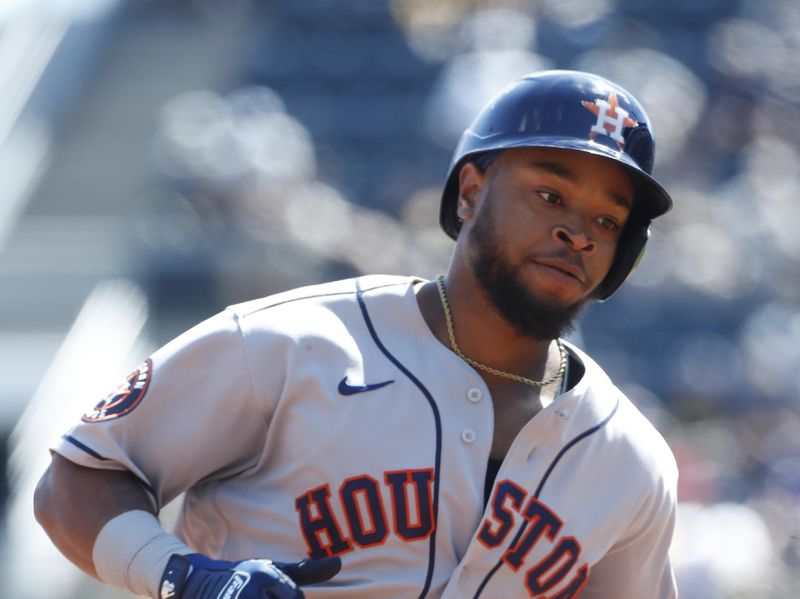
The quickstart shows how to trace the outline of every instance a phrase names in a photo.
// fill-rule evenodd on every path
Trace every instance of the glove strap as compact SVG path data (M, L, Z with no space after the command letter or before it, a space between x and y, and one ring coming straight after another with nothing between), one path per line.
M190 573L191 567L190 562L185 556L178 554L173 554L170 558L168 562L163 575L159 584L159 599L179 599Z

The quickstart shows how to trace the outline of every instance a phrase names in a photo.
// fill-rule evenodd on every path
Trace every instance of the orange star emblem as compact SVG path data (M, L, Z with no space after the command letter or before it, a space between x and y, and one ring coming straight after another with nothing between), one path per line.
M627 111L619 105L616 93L611 93L607 100L600 98L596 99L594 102L582 101L582 105L593 113L597 118L597 120L590 130L589 136L590 140L599 135L605 135L611 137L617 144L620 150L623 148L625 142L622 134L625 128L636 126L637 122L634 119L630 118Z

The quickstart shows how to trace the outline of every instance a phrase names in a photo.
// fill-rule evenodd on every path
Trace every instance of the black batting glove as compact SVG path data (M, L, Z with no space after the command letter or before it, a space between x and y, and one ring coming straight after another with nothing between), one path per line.
M236 562L209 559L201 553L185 555L173 554L166 567L159 586L159 599L223 599L235 597L239 599L302 599L304 595L298 586L326 581L339 572L342 563L338 557L333 557L314 560L307 559L294 563L273 562L265 559L255 559Z

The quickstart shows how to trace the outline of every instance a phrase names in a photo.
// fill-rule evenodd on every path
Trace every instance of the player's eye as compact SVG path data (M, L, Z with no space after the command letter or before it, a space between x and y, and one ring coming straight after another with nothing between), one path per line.
M597 219L597 221L600 225L603 228L610 231L614 231L620 228L620 224L616 219L606 216Z
M563 200L561 196L554 192L546 190L537 190L538 195L547 203L550 204L559 205L563 204Z

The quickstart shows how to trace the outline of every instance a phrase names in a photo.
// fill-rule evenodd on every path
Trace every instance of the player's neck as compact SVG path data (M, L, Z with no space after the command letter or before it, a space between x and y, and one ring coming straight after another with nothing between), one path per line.
M535 379L543 378L547 360L552 344L552 340L540 340L532 337L522 336L502 317L471 278L455 275L451 270L446 279L446 301L450 310L454 333L460 350L470 358L499 369ZM423 317L434 335L446 346L452 350L444 309L436 286L434 282L425 285L418 295L418 301Z

